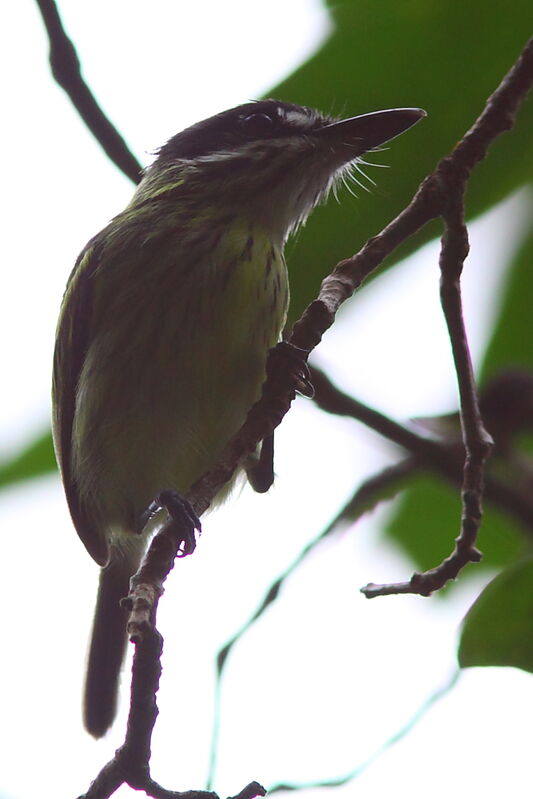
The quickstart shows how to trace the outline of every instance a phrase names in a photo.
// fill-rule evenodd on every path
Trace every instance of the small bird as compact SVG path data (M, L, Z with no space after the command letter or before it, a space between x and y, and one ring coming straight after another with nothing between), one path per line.
M129 590L129 578L138 568L150 535L165 518L163 492L185 496L192 483L217 461L224 446L241 426L250 408L260 398L268 351L280 340L290 296L283 250L287 239L336 183L348 174L361 155L408 129L426 114L418 108L390 109L339 121L309 108L274 100L249 102L200 122L175 135L158 150L156 160L145 171L129 205L85 245L70 276L64 296L57 331L53 378L53 429L56 454L73 523L85 547L101 568L84 697L84 723L93 737L103 736L115 717L120 670L126 647L125 615L119 603ZM245 465L250 483L261 492L273 481L272 442L267 440L256 460ZM147 524L155 503L163 510ZM229 492L227 485L216 501Z

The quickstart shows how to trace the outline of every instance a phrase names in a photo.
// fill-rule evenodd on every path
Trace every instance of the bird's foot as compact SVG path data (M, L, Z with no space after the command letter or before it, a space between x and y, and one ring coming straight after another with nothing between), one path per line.
M194 552L196 545L195 531L201 532L201 522L188 500L183 497L177 491L169 489L161 492L142 514L140 521L140 529L144 529L146 525L157 512L162 509L166 510L170 518L176 521L176 526L180 540L177 556L184 557Z
M201 522L189 501L182 496L177 491L171 490L165 490L155 499L159 506L166 509L170 517L178 523L179 535L181 539L177 555L179 557L184 557L194 552L196 545L196 531L201 532Z
M300 348L286 341L282 341L269 351L269 357L267 363L267 374L270 369L275 369L274 365L277 359L283 358L290 366L296 383L296 391L302 395L311 398L314 396L314 389L311 380L309 367L307 363L308 351Z

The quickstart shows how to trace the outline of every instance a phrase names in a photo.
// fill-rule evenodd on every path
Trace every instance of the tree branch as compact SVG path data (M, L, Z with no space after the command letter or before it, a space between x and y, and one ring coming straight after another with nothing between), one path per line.
M180 525L175 519L170 519L154 539L140 569L131 580L129 596L123 602L129 611L128 632L135 647L132 669L131 698L125 740L112 759L102 769L87 791L80 799L108 799L123 782L138 790L142 790L155 799L218 799L218 795L212 791L194 790L182 792L168 790L153 780L150 773L151 739L158 713L156 698L162 668L161 659L163 639L156 627L158 601L163 592L163 585L175 562L178 550L183 540ZM252 799L265 795L266 791L258 782L251 782L232 799Z
M533 40L530 40L518 60L489 99L482 114L449 156L442 159L430 180L440 186L440 192L445 202L440 212L445 224L440 257L441 277L441 300L450 336L458 380L461 408L461 421L466 455L463 472L461 529L453 552L437 567L422 573L415 572L409 581L383 585L369 584L361 591L369 598L384 595L403 593L430 594L455 577L468 562L479 561L482 556L475 544L481 519L484 465L492 446L492 440L484 428L479 410L461 303L460 280L464 260L468 252L468 238L464 218L464 196L468 179L474 166L484 158L493 139L512 127L518 106L533 83Z
M443 214L445 225L440 257L441 279L441 301L449 332L458 380L461 408L461 422L466 455L463 472L461 528L453 553L437 567L422 573L415 572L409 581L383 585L369 584L361 590L367 598L398 593L415 593L427 596L444 586L446 582L455 578L468 562L478 562L483 555L475 546L482 515L482 503L484 464L494 443L482 424L462 310L460 279L464 261L468 253L468 235L464 219L463 199L466 186L467 172L463 169L449 168L451 161L444 159L440 165L439 177L446 178L446 192L451 199Z
M462 485L462 471L455 440L451 444L423 436L341 391L317 366L310 366L311 379L315 389L314 402L322 409L330 413L352 418L362 423L390 441L408 451L415 459L417 470L428 469L444 477L455 485ZM519 487L509 484L489 475L485 477L485 495L494 505L513 517L529 537L533 537L533 498ZM519 386L529 390L526 379L519 379ZM492 421L497 424L494 414L487 408L487 415L490 411ZM509 435L506 426L501 436ZM508 392L509 402L513 403L513 396ZM522 410L513 405L517 414ZM515 390L511 384L509 392ZM527 412L531 409L526 404Z
M57 82L65 91L84 122L112 162L129 178L135 183L139 182L142 171L142 167L127 146L124 139L103 112L81 74L80 64L74 45L65 32L54 0L36 0L47 31L50 47L49 59L53 76Z

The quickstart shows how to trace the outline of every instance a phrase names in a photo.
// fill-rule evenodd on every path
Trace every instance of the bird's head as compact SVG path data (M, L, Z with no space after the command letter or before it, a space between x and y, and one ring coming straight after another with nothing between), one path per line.
M208 207L219 206L247 216L281 241L299 225L303 223L311 211L363 153L377 147L408 129L426 114L421 109L409 108L386 110L340 120L322 114L311 108L271 99L244 104L199 122L174 136L159 149L157 159L147 171L145 179L147 184L156 183L164 176L165 185L180 184L190 198Z

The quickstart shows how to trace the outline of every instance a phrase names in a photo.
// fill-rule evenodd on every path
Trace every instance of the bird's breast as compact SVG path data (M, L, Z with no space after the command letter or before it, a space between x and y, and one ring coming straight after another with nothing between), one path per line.
M75 429L74 467L82 494L98 507L99 514L112 526L126 527L162 489L172 488L185 494L193 481L215 463L224 445L241 426L251 406L260 397L268 350L277 343L285 320L288 301L288 281L282 253L261 230L248 225L230 226L221 231L214 224L202 242L194 243L190 238L177 240L172 248L166 245L158 260L154 244L146 248L145 259L138 253L123 287L108 296L99 291L99 322L85 361L78 390Z

